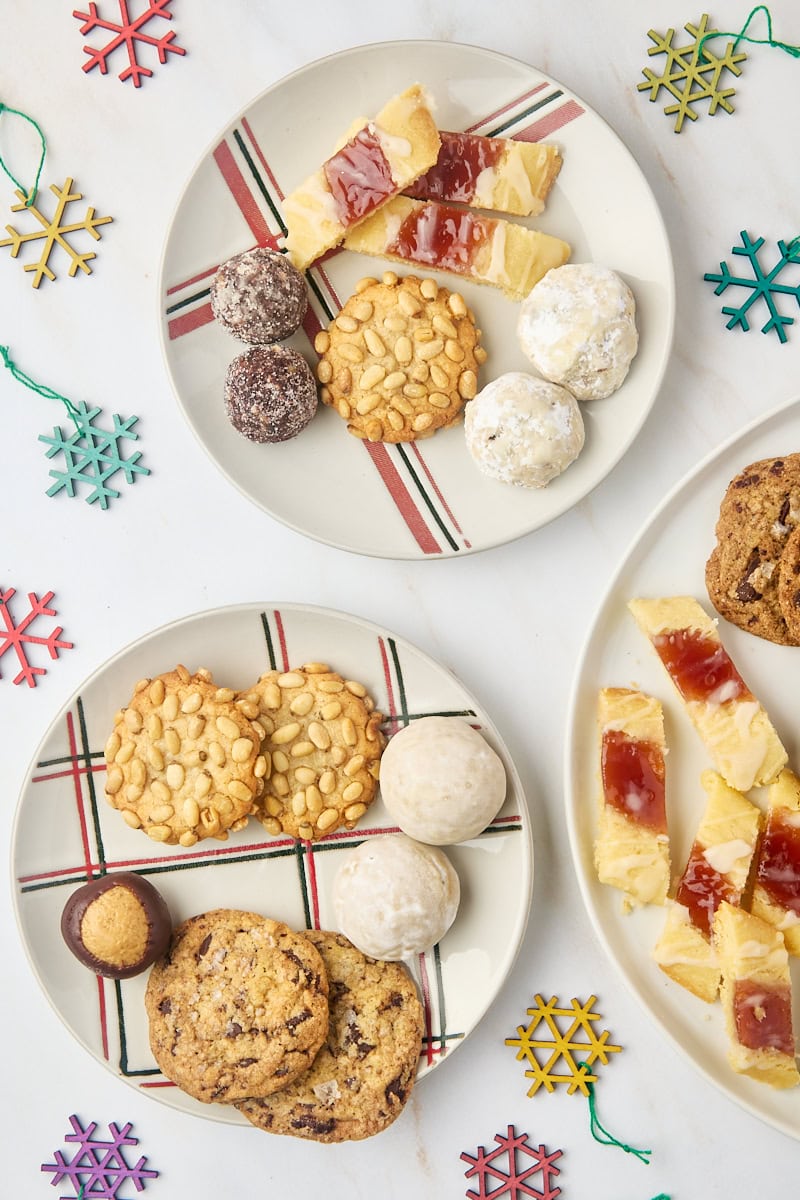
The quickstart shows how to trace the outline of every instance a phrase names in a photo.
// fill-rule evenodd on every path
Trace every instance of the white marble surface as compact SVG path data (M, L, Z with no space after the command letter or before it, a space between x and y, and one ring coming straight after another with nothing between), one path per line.
M35 440L55 418L55 409L3 376L1 585L55 593L67 636L76 644L32 691L11 685L7 662L0 664L0 775L4 794L6 862L16 795L42 732L80 682L120 647L163 622L209 607L251 600L305 601L357 613L404 635L457 671L502 729L529 792L537 848L533 911L522 953L497 1002L466 1046L422 1084L395 1127L369 1142L326 1148L194 1120L141 1095L96 1064L66 1033L30 973L13 920L9 885L0 909L5 984L2 990L5 1191L9 1195L52 1196L39 1168L61 1145L70 1112L102 1122L130 1120L160 1178L146 1189L155 1198L286 1194L337 1197L461 1196L467 1187L459 1154L490 1143L510 1123L563 1154L561 1182L564 1199L722 1198L778 1192L797 1168L798 1143L751 1117L709 1085L640 1010L595 941L574 880L562 811L562 750L569 682L598 597L643 520L677 479L726 437L799 392L800 330L785 347L772 336L728 332L702 273L715 267L745 227L775 239L800 233L797 162L790 145L800 94L800 63L775 50L753 50L732 117L704 118L676 137L660 108L635 91L647 58L647 28L667 29L701 14L662 0L643 6L617 1L541 0L537 3L411 0L397 10L364 1L280 6L244 0L176 2L175 27L189 54L159 69L137 94L113 77L81 74L81 39L69 5L3 5L0 99L39 118L49 139L48 175L80 177L89 201L116 218L95 277L33 289L4 250L0 264L0 337L28 372L75 397L85 394L110 411L139 413L151 475L105 515L82 503L44 497L45 463ZM185 180L217 131L267 85L313 59L355 44L406 38L458 40L513 54L552 75L594 107L629 145L658 198L671 239L678 289L676 345L658 400L632 450L605 482L571 513L517 543L456 562L366 561L307 540L266 517L229 486L188 433L171 394L158 343L157 265L169 218ZM585 1100L560 1094L526 1099L521 1067L503 1045L536 990L566 998L597 993L607 1025L626 1050L601 1084L600 1117L624 1141L654 1149L650 1167L591 1140ZM778 38L800 43L800 17L792 0L771 5ZM731 0L711 15L725 29L740 29L749 5Z

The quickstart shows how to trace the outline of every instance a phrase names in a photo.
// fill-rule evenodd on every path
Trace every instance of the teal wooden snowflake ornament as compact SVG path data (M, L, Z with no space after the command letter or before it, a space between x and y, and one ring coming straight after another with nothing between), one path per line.
M745 289L745 296L739 306L723 306L722 313L730 318L726 325L727 330L737 327L748 332L750 310L760 300L765 305L769 315L761 330L764 334L774 331L782 344L787 341L787 328L794 323L794 318L783 314L778 309L776 301L778 296L793 296L800 308L800 238L787 242L777 240L779 256L774 266L767 268L761 265L759 254L766 241L763 237L752 240L746 231L740 231L741 245L732 247L732 253L745 259L752 275L738 275L733 273L726 262L721 261L719 273L709 272L704 274L704 280L716 283L715 295L721 295L730 288Z
M86 490L85 501L106 510L111 500L119 498L120 492L114 486L121 474L128 484L133 484L138 476L150 474L149 469L140 463L140 450L124 455L125 444L139 440L134 428L138 421L138 416L124 418L119 414L113 414L113 428L103 429L97 422L102 410L97 406L89 407L82 401L75 405L71 400L50 388L35 382L17 367L10 357L8 347L0 345L0 357L15 378L25 386L49 399L56 399L64 404L74 427L72 432L66 433L58 426L54 427L52 435L40 435L39 440L47 445L46 455L49 460L63 455L63 466L49 471L53 482L47 490L47 496L54 496L63 491L70 497L78 495L78 486Z
M657 75L647 67L642 71L646 79L637 85L639 91L649 91L650 102L656 102L663 88L674 100L663 109L667 116L675 115L674 132L680 133L685 118L695 121L699 115L694 106L707 101L709 115L714 115L721 109L729 114L734 111L729 98L734 95L734 89L720 86L725 70L738 77L741 73L741 64L748 56L743 52L737 52L737 43L728 43L722 56L715 55L704 44L719 31L708 29L709 14L703 14L697 26L689 22L683 27L693 40L684 46L674 46L673 41L676 31L670 28L664 36L651 29L647 34L654 44L648 48L648 56L666 55L663 74Z

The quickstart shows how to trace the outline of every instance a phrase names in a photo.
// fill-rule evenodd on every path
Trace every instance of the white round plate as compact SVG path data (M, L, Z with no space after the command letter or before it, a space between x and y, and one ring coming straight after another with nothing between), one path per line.
M507 542L544 525L582 499L613 468L633 440L655 399L670 351L674 316L674 280L668 240L653 194L630 153L599 116L560 85L526 64L474 46L420 41L362 46L322 60L291 74L259 97L214 141L187 184L171 222L161 269L162 340L169 373L186 420L216 465L253 502L289 526L330 545L374 556L410 559L461 555ZM360 114L373 115L390 97L416 81L424 83L434 97L440 127L558 143L565 163L536 226L571 243L573 263L590 260L613 267L630 283L637 301L640 349L624 386L612 397L583 406L588 436L580 458L545 490L530 490L490 481L479 472L466 450L461 424L417 443L395 446L366 444L349 435L339 415L324 406L297 439L276 446L250 443L228 423L222 400L227 365L245 348L217 325L210 314L209 287L218 264L258 243L283 248L282 199L329 156L338 138ZM307 273L312 313L292 344L314 365L317 358L309 335L330 321L363 275L379 274L392 263L341 251ZM517 306L496 290L434 273L435 278L462 292L475 312L490 356L480 378L485 381L506 371L531 369L515 341Z
M100 979L80 965L61 940L60 915L68 896L79 885L106 872L134 870L148 877L165 896L175 924L198 912L225 906L260 912L298 928L336 928L329 893L342 853L369 836L394 830L379 796L355 831L339 831L311 845L269 835L256 820L225 842L203 840L190 850L160 845L128 827L105 801L103 748L116 710L127 702L136 681L183 662L192 669L206 665L218 683L244 690L265 670L323 660L344 675L362 681L386 717L389 735L418 716L434 713L466 715L505 760L509 790L501 813L480 837L446 850L461 879L462 899L456 921L440 944L411 964L425 1007L426 1029L418 1076L430 1072L466 1038L488 1008L511 967L524 934L530 901L533 869L530 824L519 778L494 726L454 676L410 644L373 625L343 614L306 606L248 605L201 613L157 630L120 652L90 678L55 719L38 750L21 793L12 843L12 867L17 918L25 947L43 990L68 1028L98 1061L126 1080L173 1107L229 1123L245 1123L232 1106L198 1104L161 1076L150 1053L143 999L147 974L122 982Z
M665 920L665 909L654 905L624 914L619 890L598 883L592 862L600 784L596 708L598 690L605 686L638 687L663 702L667 743L667 806L673 874L683 869L706 798L699 781L701 771L712 765L661 665L626 608L630 598L692 594L715 618L704 584L704 564L715 543L714 530L721 500L730 480L753 461L797 451L800 426L800 399L743 430L703 463L667 497L629 550L598 612L579 665L573 690L566 748L567 818L574 862L587 910L607 951L640 1001L701 1072L735 1101L776 1128L800 1139L800 1097L796 1090L778 1091L733 1072L726 1059L727 1041L719 1004L707 1005L661 973L650 955ZM779 733L795 770L800 766L797 696L800 691L800 650L778 646L748 634L719 619L719 635L750 688L763 704ZM800 1031L800 963L793 959L794 1028ZM762 788L749 795L763 804Z

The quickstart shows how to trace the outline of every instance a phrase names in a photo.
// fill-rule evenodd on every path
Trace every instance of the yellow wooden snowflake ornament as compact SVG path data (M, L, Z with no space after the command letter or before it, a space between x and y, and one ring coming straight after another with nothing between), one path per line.
M543 1086L550 1093L560 1084L565 1084L569 1095L579 1090L584 1096L590 1096L590 1085L596 1082L597 1076L589 1070L596 1062L606 1066L610 1054L619 1052L622 1047L610 1043L608 1030L598 1034L592 1025L603 1018L592 1009L598 999L593 994L584 1004L573 997L570 1007L559 1007L556 996L545 1002L541 994L535 994L533 1007L526 1009L531 1020L528 1025L517 1027L517 1037L506 1039L504 1044L517 1047L516 1060L530 1063L524 1075L534 1081L526 1094L531 1097Z
M49 264L51 255L59 248L68 255L70 262L68 273L73 278L79 270L91 275L90 260L97 256L91 251L81 252L72 245L73 235L89 234L95 241L100 239L99 227L112 221L110 216L96 217L94 207L88 206L82 220L71 222L65 219L67 207L83 198L83 193L72 191L73 179L68 177L62 187L51 184L50 189L57 201L53 215L48 217L34 204L29 203L30 197L20 189L15 192L19 202L11 207L11 212L29 213L40 226L29 232L20 232L10 224L5 227L9 237L0 241L0 247L11 247L11 257L17 258L25 245L39 243L39 259L25 264L24 271L33 273L32 286L37 289L44 277L54 281L56 276Z

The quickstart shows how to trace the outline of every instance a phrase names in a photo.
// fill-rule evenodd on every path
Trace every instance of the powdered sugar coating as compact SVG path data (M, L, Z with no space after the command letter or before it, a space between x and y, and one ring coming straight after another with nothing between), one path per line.
M550 270L533 289L521 305L517 328L518 340L523 351L544 378L568 388L579 400L605 398L622 384L638 348L638 334L635 322L635 300L629 287L612 269L593 263L564 265Z
M289 336L299 327L307 311L307 291L303 276L284 255L264 247L257 247L233 257L218 268L211 287L211 304L216 320L237 339L252 344L273 343Z
M282 345L254 346L233 360L228 368L224 392L225 411L238 432L254 442L281 442L293 438L306 426L315 414L318 402L316 384L309 366L299 353Z
M466 444L472 457L482 472L493 479L525 487L543 488L576 459L584 444L584 425L579 406L573 395L564 388L522 372L509 372L490 382L466 406L464 412Z
M390 739L381 761L380 787L384 803L391 817L408 837L433 845L453 844L476 837L494 818L504 802L507 784L505 770L502 761L483 736L466 721L458 717L427 716L414 720Z
M363 953L380 960L401 961L427 951L439 942L454 921L460 901L460 885L458 875L444 852L432 846L422 844L400 833L368 838L347 855L334 880L332 895L337 924L346 937Z

